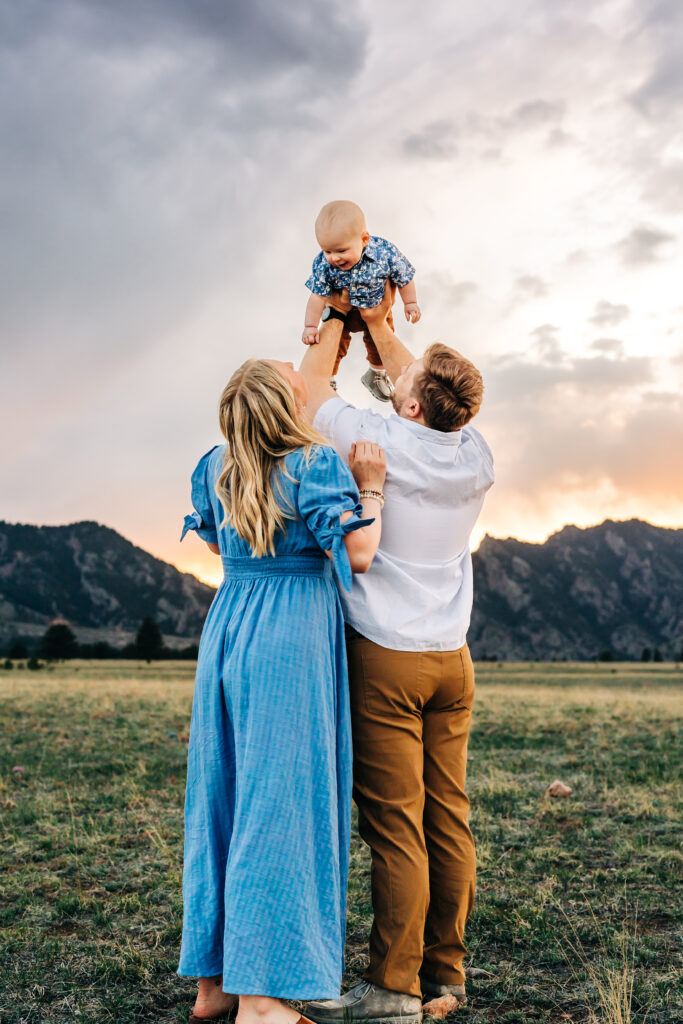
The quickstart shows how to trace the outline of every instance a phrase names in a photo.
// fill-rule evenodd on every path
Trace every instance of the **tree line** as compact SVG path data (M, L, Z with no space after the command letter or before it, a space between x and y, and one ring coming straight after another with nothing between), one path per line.
M123 647L116 647L102 640L92 643L79 643L73 630L65 623L56 623L48 627L36 645L31 646L21 639L12 640L5 648L5 667L17 660L28 659L32 664L28 667L35 667L40 657L46 661L62 661L76 658L93 659L139 659L149 662L159 660L197 660L198 644L192 644L180 649L171 649L165 645L161 631L152 617L145 617L140 624L133 642Z

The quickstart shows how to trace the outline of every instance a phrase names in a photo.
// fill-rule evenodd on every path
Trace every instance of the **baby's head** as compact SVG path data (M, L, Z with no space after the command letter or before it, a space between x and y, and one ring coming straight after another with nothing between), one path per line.
M358 205L350 201L343 200L327 203L319 213L315 223L316 238L328 263L337 268L347 270L359 262L363 251L369 240L364 214Z

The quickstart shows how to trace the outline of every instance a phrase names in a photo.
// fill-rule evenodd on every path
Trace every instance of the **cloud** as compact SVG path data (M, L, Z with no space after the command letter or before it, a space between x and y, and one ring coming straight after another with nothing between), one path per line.
M476 283L471 281L462 281L452 285L447 290L447 300L451 305L460 306L477 293L478 287Z
M664 246L676 240L675 236L650 225L640 225L634 229L616 245L623 263L630 266L639 266L657 262L661 255L661 251Z
M647 356L624 356L618 341L594 355L576 356L561 348L550 357L538 357L536 353L507 355L492 362L485 371L486 397L480 427L491 444L497 461L498 485L510 507L525 508L531 500L570 507L574 492L585 502L591 488L611 493L615 502L636 500L647 494L648 500L683 501L683 475L672 472L671 452L683 450L683 395L653 386L659 361Z
M457 131L453 123L447 120L440 120L429 123L422 129L405 137L402 144L403 151L409 156L424 159L446 159L457 155Z
M542 99L536 99L521 104L514 109L510 115L500 123L506 128L513 131L520 130L524 131L544 127L554 124L564 116L566 105L563 101L549 101Z
M549 101L542 99L534 99L518 105L507 114L491 116L472 110L461 112L459 116L432 120L420 129L405 136L402 143L402 149L409 157L430 160L445 160L458 155L462 147L485 141L487 145L484 155L486 159L499 160L502 154L502 148L509 139L517 135L541 129L551 129L548 138L553 145L565 144L571 138L558 127L567 107L564 101Z
M364 20L358 4L319 3L314 19L303 0L273 7L262 0L192 4L151 0L147 4L33 0L32 4L2 4L0 83L0 140L4 164L0 193L4 245L0 257L0 298L8 336L22 340L7 353L11 371L31 374L32 389L46 412L63 392L77 392L77 404L87 401L90 381L100 380L162 343L198 316L209 296L232 291L235 310L253 273L251 239L261 238L261 250L270 242L274 207L286 218L287 182L272 169L294 163L317 136L338 99L362 70L366 54Z
M640 8L643 13L639 34L645 35L651 42L652 64L642 83L630 96L631 102L646 117L654 119L670 113L676 114L680 109L680 104L683 99L683 11L678 0L641 0Z
M436 306L446 311L461 307L471 300L479 291L479 287L476 282L468 280L454 281L448 272L437 270L427 274L420 280L419 287L420 294L424 295L426 306Z
M516 300L521 302L534 300L546 296L549 290L547 283L538 276L529 274L524 274L517 277L514 283L514 288Z
M648 175L642 194L644 199L649 203L670 213L677 214L683 209L683 160L673 160L662 165Z
M622 355L623 351L623 344L619 339L604 337L593 340L590 347L594 350L607 355L618 356Z
M627 390L652 383L654 376L655 360L646 356L633 356L616 359L619 351L615 346L599 349L599 355L573 356L563 348L552 325L544 325L531 333L538 339L530 355L524 356L513 354L503 356L493 362L489 371L487 386L504 409L510 401L531 400L545 408L565 408L564 412L568 413L578 394L592 402L595 396L613 397Z
M617 326L629 317L630 313L629 307L624 304L613 304L606 300L601 300L596 303L592 316L588 318L588 322L600 327L606 327Z
M563 353L557 336L559 331L558 327L549 323L545 323L533 329L530 333L535 340L535 350L542 361L551 364L561 361L563 357Z
M651 212L679 213L681 159L673 147L680 107L672 65L674 4L528 0L521 17L505 0L470 6L424 0L418 19L408 0L311 4L167 0L61 0L0 1L0 214L3 226L0 284L4 329L0 400L14 437L2 452L3 514L26 520L100 518L174 560L186 556L176 545L178 517L186 511L186 474L216 436L215 403L221 386L244 354L261 352L296 359L305 295L303 283L315 251L312 218L325 200L346 194L362 203L376 230L401 246L418 268L422 321L398 332L417 351L440 336L475 354L478 366L515 346L525 353L494 364L486 406L492 417L503 514L520 488L506 471L512 466L551 529L560 513L545 506L546 479L559 491L580 474L579 450L592 466L591 430L610 434L619 465L642 440L631 414L654 411L662 381L653 362L633 363L626 353L670 351L676 343L680 251L670 245L678 222ZM623 297L615 255L635 267L664 256L672 258L626 293L630 314L621 326L595 296ZM353 348L341 379L348 398L361 401L361 354ZM538 473L534 459L548 444L553 448ZM660 397L670 428L676 403ZM522 404L508 403L508 388L518 389ZM639 108L627 99L640 89ZM644 488L642 515L651 508Z

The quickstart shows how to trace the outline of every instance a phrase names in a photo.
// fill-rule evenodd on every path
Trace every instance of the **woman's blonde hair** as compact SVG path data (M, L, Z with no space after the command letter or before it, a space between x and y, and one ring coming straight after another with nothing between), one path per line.
M292 387L283 374L269 362L262 360L247 360L233 375L223 391L219 405L219 418L221 430L227 442L223 468L216 484L216 492L225 513L224 525L228 522L251 547L253 556L275 555L274 537L277 530L285 531L285 520L297 517L284 496L278 474L285 471L283 459L290 452L303 448L307 464L314 445L328 445L327 440L307 423L299 413Z

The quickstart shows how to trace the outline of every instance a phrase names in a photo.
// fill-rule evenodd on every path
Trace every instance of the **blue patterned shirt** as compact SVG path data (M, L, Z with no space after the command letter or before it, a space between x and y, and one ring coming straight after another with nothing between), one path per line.
M415 273L415 268L394 244L378 236L371 236L359 262L349 269L339 269L329 264L322 250L313 262L311 275L306 282L306 287L315 294L326 296L347 288L351 304L357 307L366 308L376 307L382 300L387 280L401 289L411 281Z

